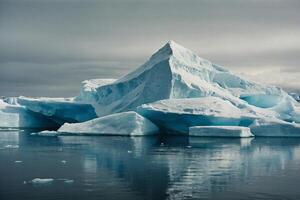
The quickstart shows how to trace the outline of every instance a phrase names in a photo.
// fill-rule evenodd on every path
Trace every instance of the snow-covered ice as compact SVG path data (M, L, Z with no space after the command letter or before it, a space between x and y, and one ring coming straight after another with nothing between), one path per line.
M250 137L255 136L251 133L250 128L247 127L235 126L195 126L189 128L189 136L209 137Z
M19 104L26 106L26 108L34 112L39 113L60 124L67 122L75 123L76 122L81 122L89 120L97 117L93 107L87 103L76 101L72 98L35 98L19 97L18 100Z
M173 99L163 100L148 104L144 104L137 109L140 114L149 119L163 129L165 129L168 133L172 134L173 133L177 134L179 133L188 134L189 130L189 127L194 126L247 126L251 124L257 117L256 113L251 113L246 110L242 110L235 106L230 102L217 97L203 97L201 98Z
M109 135L118 135L135 136L150 135L157 134L159 130L157 126L147 119L133 111L118 113L99 118L94 119L86 122L70 124L71 123L65 123L61 128L57 131L63 133L78 134L86 134Z
M137 109L138 113L149 119L169 134L182 134L187 135L189 132L189 127L198 126L238 126L249 127L254 136L296 136L300 137L299 123L293 123L279 119L282 117L275 109L266 109L253 106L246 103L238 105L235 105L228 101L220 98L211 96L211 97L176 99L168 99L155 102L148 104L144 104ZM273 131L272 129L277 129Z

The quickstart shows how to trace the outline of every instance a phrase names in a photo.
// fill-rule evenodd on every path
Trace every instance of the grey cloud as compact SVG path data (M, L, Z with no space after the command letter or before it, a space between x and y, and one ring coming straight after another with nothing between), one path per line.
M149 56L167 41L172 39L195 51L201 56L236 71L241 72L274 68L280 67L287 81L294 73L299 72L300 30L299 22L300 16L300 2L296 0L249 0L230 0L226 1L216 0L153 0L149 1L131 0L89 0L85 1L57 0L0 0L0 95L48 95L47 88L54 88L49 95L58 96L75 95L81 81L90 78L118 77L143 63ZM297 83L292 86L297 88Z

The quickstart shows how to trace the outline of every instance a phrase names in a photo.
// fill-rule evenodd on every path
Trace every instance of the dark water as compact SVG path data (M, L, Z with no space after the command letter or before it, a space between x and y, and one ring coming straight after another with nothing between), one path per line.
M300 199L300 139L266 138L244 139L238 139L170 137L166 138L150 137L129 138L125 137L81 137L76 136L48 137L31 136L28 131L0 131L0 200L28 199L33 200L56 199L120 199L124 200L147 199L239 199ZM55 180L48 184L33 184L29 181L35 178L51 178ZM73 180L73 183L65 183L65 179ZM61 163L63 159L67 163ZM23 161L18 163L14 161Z

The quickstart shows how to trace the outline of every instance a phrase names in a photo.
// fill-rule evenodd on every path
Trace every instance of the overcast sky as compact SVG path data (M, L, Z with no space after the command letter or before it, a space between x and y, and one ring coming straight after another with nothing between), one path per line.
M21 95L32 96L68 96L77 95L81 80L93 78L116 78L143 64L151 55L168 41L172 39L182 45L195 51L202 57L224 66L233 71L252 78L258 81L274 84L286 88L300 91L300 1L296 0L171 0L104 0L94 1L84 0L80 1L64 0L0 0L0 96L17 96Z

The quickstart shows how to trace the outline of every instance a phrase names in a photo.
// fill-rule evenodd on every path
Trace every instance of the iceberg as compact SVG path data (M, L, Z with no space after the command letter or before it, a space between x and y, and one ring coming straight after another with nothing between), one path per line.
M149 119L156 124L162 129L171 134L177 134L179 133L188 135L189 131L189 127L196 126L248 126L253 123L256 118L258 118L258 114L249 112L247 108L243 109L240 109L227 100L224 100L220 98L211 96L211 97L194 98L178 99L173 99L163 100L148 104L144 104L137 109L138 113Z
M227 100L236 105L242 105L246 103L261 108L271 108L284 101L288 101L295 105L296 101L280 88L272 86L262 85L245 79L238 76L222 67L200 57L195 53L172 41L170 41L153 55L150 58L145 64L130 73L111 83L94 88L96 91L92 97L96 111L98 116L103 116L114 113L127 111L131 110L135 111L138 106L144 104L166 99L197 98L201 97L214 96ZM284 112L290 112L290 110L284 110Z
M47 98L43 97L39 98L35 98L19 97L18 100L19 104L26 107L27 109L45 116L52 120L61 125L66 122L70 122L72 123L79 122L83 122L97 117L93 107L91 104L85 102L75 101L74 98Z
M251 133L250 128L246 127L236 126L195 126L189 128L189 136L208 137L243 137L241 138L247 137L251 137L255 136Z
M298 127L300 123L300 104L291 96L280 88L261 84L246 79L229 71L223 67L202 58L192 51L170 40L146 61L143 65L124 76L118 79L90 79L82 82L79 95L73 98L31 98L21 97L4 99L3 103L23 109L28 113L35 114L63 126L58 130L65 132L100 134L135 135L144 135L157 133L158 127L170 134L181 134L188 135L190 127L199 126L210 126L227 127L231 126L248 127L255 136L293 136L300 135ZM266 128L275 129L277 126L278 130L267 133ZM242 128L236 132L243 132L246 128ZM14 124L19 124L18 120L14 119ZM6 117L3 123L8 123ZM211 130L216 131L216 127Z
M258 136L270 136L283 137L287 136L300 137L300 124L298 123L285 121L280 119L280 115L273 109L268 109L260 108L247 104L236 106L229 101L216 97L211 97L176 99L169 99L141 105L137 109L138 113L149 119L160 127L160 129L164 130L169 134L179 134L188 135L191 127L198 126L196 127L205 126L221 127L230 126L249 127L253 135Z
M147 119L133 111L118 113L98 118L88 121L80 123L75 123L71 124L66 122L62 127L58 129L58 132L63 134L66 133L75 134L108 135L136 136L149 135L158 134L159 130L157 126Z
M33 112L29 110L22 106L21 106L14 102L13 104L9 104L0 99L0 127L3 128L56 128L60 126L58 124L42 115Z

